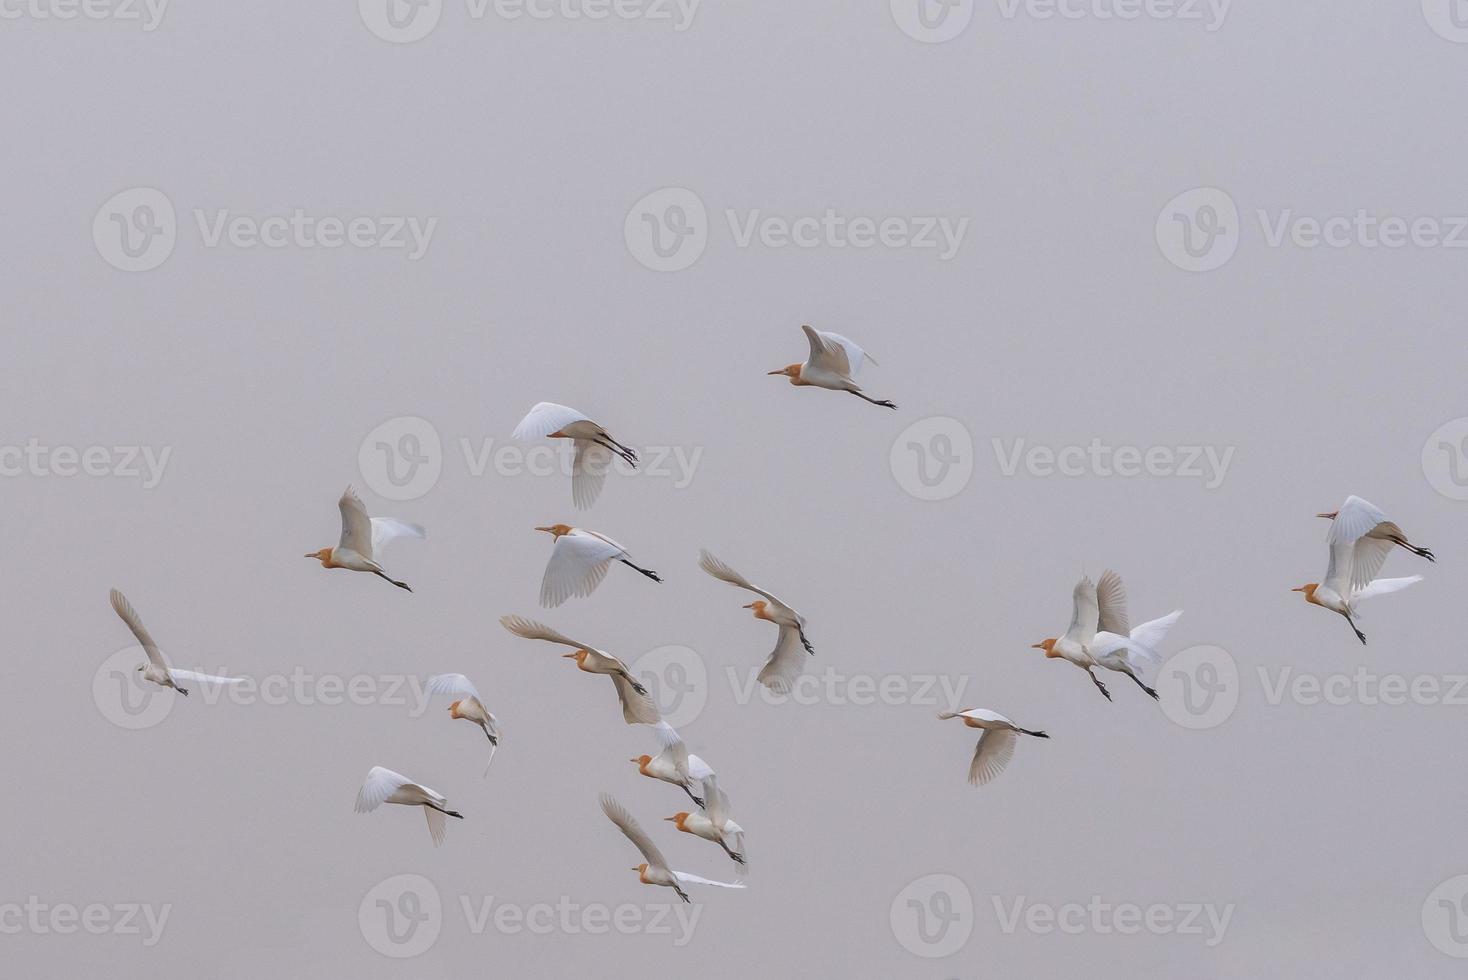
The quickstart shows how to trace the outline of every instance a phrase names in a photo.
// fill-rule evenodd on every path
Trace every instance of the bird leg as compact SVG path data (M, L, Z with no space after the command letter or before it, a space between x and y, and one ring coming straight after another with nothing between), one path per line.
M1049 737L1047 733L1043 731L1034 731L1017 728L1016 730L1020 733L1035 737L1048 739Z
M189 695L189 690L181 687L178 687L175 683L174 689L179 693L186 697Z
M726 854L738 864L743 865L746 863L744 857L730 849L724 841L720 840L720 846L725 850Z
M412 592L412 589L405 583L391 578L380 570L374 570L372 572L397 587Z
M460 819L464 819L463 815L459 812L446 809L430 802L422 804L428 807L449 816Z
M1357 628L1352 617L1349 613L1345 613L1344 615L1355 634L1363 645L1366 645L1367 639L1364 633Z
M498 743L498 739L490 731L487 727L481 726L491 744L497 747Z
M797 628L802 645L808 654L813 655L815 652L813 646L807 638L802 627L798 626Z
M693 802L702 809L705 805L704 800L698 796L694 794L692 790L684 783L682 787Z
M608 436L606 442L599 438L592 440L610 450L618 455L631 466L635 468L639 457L631 450L618 444Z
M632 687L639 695L648 695L647 688L630 675L630 672L623 670L621 675Z
M622 563L648 577L654 581L659 583L663 582L660 576L654 571L642 568L624 558L619 559Z
M1089 667L1087 671L1093 682L1109 702L1113 700L1107 688L1094 673Z
M1148 686L1134 673L1130 671L1125 671L1126 675L1128 676L1151 697L1155 700L1160 700L1156 690Z
M884 399L880 400L871 398L860 392L849 389L844 389L855 395L872 404L893 409L897 408L896 404L889 400Z

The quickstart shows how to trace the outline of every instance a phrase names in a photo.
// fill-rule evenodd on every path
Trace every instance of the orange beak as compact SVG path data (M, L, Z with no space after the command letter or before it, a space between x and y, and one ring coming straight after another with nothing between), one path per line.
M563 658L570 658L574 659L577 655L577 653L573 652L560 655Z
M1044 643L1038 643L1036 644L1032 644L1030 648L1037 649L1044 649Z

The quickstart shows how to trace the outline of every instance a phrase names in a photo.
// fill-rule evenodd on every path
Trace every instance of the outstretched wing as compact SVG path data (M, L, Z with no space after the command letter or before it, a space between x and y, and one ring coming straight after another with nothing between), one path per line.
M612 560L625 554L625 550L619 545L596 534L575 532L557 537L543 577L539 600L544 607L557 607L573 596L588 597L599 585L607 573Z
M850 368L850 375L853 377L861 371L865 360L870 360L873 364L877 364L876 360L857 344L848 338L836 333L827 331L818 331L825 340L839 345L845 352Z
M169 675L175 681L191 681L196 683L223 686L244 683L247 678L237 678L211 675L182 669L168 668Z
M609 674L616 689L621 706L625 722L629 724L637 724L656 725L661 719L660 714L649 694L640 693L634 688L631 680L620 674Z
M585 439L574 439L575 452L573 460L572 481L573 503L579 509L589 509L599 496L604 486L607 474L613 464L613 454L608 448Z
M673 875L681 884L691 884L706 885L727 888L742 889L747 887L746 883L739 882L735 883L723 882L709 879L688 873L674 871Z
M156 666L167 669L166 663L156 643L143 625L140 618L124 595L115 588L110 591L110 601L114 610L128 627L144 650L150 662Z
M424 690L430 694L442 694L466 696L479 700L479 694L474 686L467 676L457 673L447 673L430 676L425 683Z
M1069 641L1083 645L1089 645L1098 629L1099 611L1096 585L1086 576L1073 589L1073 618L1065 637Z
M390 542L400 537L426 538L426 530L420 525L386 517L370 519L371 531L370 539L373 554L380 554Z
M540 623L516 615L508 615L500 618L500 623L510 632L523 638L546 641L578 649L597 650L593 646L576 641Z
M424 806L423 809L430 834L435 846L440 846L445 839L447 819L443 812L432 807Z
M706 573L725 582L755 593L771 601L786 605L771 593L753 584L736 571L706 550L701 550L699 565Z
M1357 604L1367 599L1396 592L1422 581L1423 576L1415 575L1409 577L1374 580L1353 596L1352 603Z
M848 378L852 376L852 366L846 349L834 336L816 330L808 325L802 325L802 329L806 336L809 344L809 363L813 368Z
M339 547L352 551L369 560L373 558L373 525L362 502L352 486L348 486L339 500L339 509L342 523Z
M373 811L398 789L412 781L398 772L375 765L369 772L359 791L355 807L356 812L362 813Z
M802 672L806 655L800 642L799 631L793 627L781 625L775 647L767 659L758 675L759 682L777 693L786 693Z
M661 852L631 814L610 794L602 793L599 798L604 813L635 846L649 865L667 869L667 863Z
M979 738L969 772L969 782L974 785L984 785L999 775L1009 763L1013 756L1017 739L1016 733L1010 730L986 730Z
M513 438L520 440L528 440L542 438L578 421L589 421L585 415L567 406L548 402L540 402L535 405L520 422L512 434Z
M1125 636L1130 633L1127 609L1127 596L1124 584L1118 573L1108 569L1101 577L1096 586L1099 614L1097 629Z

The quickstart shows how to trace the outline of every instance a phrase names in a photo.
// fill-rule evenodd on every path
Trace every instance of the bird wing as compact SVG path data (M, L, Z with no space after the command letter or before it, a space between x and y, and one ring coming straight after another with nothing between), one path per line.
M799 632L796 628L782 625L779 630L776 646L768 657L758 675L758 681L778 693L786 692L803 670L805 654L799 638Z
M1351 600L1353 605L1370 598L1399 591L1421 581L1423 577L1418 575L1408 577L1385 579L1376 579L1354 594Z
M424 806L423 809L431 837L435 846L440 846L445 839L447 818L443 812L432 807Z
M631 814L610 794L602 793L599 799L604 813L635 846L649 865L659 868L667 869L667 862L661 852Z
M589 509L599 496L603 488L607 474L613 463L613 454L608 448L588 440L574 439L575 453L573 459L572 481L573 503L579 509Z
M384 767L374 766L369 772L359 791L355 807L356 812L363 813L373 811L398 789L412 782L401 774Z
M349 550L364 558L371 560L373 556L373 524L366 511L365 507L353 488L349 486L338 501L342 524L339 547Z
M998 713L991 710L978 708L966 708L957 713L960 716L978 720L1011 724L1010 720L1006 717Z
M541 402L535 405L520 422L512 434L513 438L520 440L531 440L545 437L578 421L590 421L586 416L572 408L555 403Z
M875 365L877 361L857 344L845 336L830 331L818 331L824 339L836 343L845 351L850 367L850 374L853 378L863 367L864 361L869 360Z
M1073 618L1064 639L1083 645L1090 645L1098 628L1099 616L1097 589L1089 577L1084 577L1073 589Z
M1325 588L1332 589L1343 597L1349 597L1352 591L1350 583L1353 579L1352 569L1354 565L1355 545L1350 542L1339 543L1331 542L1329 546L1329 558L1327 570L1321 584Z
M1127 648L1127 660L1134 668L1142 666L1152 666L1161 662L1160 645L1182 614L1182 610L1176 610L1164 616L1141 624L1131 631Z
M808 340L810 351L808 361L811 366L817 370L830 372L849 379L852 374L852 369L846 348L833 336L816 330L808 325L801 325Z
M427 680L424 687L425 692L432 694L465 695L479 701L479 695L474 685L465 675L457 673L447 673L430 676Z
M574 531L556 539L544 573L539 600L544 607L557 607L572 596L588 597L599 585L607 573L612 560L626 554L625 549L613 541L591 532Z
M688 770L690 777L696 780L701 781L715 774L714 770L700 757L691 753L688 757Z
M595 647L574 640L542 624L519 616L508 615L500 618L501 625L512 633L523 638L542 640L575 648L596 651Z
M1386 537L1361 537L1354 543L1352 555L1351 572L1351 591L1353 595L1368 587L1375 579L1395 545L1394 541Z
M379 555L390 542L400 537L426 538L426 530L420 525L392 518L382 517L370 519L371 532L370 536L372 553Z
M1099 612L1098 630L1123 635L1130 633L1127 610L1127 596L1124 584L1120 576L1112 570L1107 570L1101 577L1096 586Z
M110 592L110 601L114 610L128 627L144 650L150 663L167 670L167 665L158 646L146 629L130 603L121 592L114 588Z
M688 873L674 871L673 875L681 884L694 884L714 886L726 888L742 889L748 886L741 882L733 883L723 882L709 879Z
M729 801L727 796L717 784L717 776L710 774L702 780L705 801L704 808L706 814L716 830L722 831L728 818Z
M627 724L637 724L656 725L661 719L657 708L648 694L639 693L633 686L632 682L628 677L615 673L610 675L622 707L624 719Z
M1359 497L1353 495L1348 497L1332 521L1328 534L1329 543L1353 543L1387 520L1386 516L1379 508Z
M667 746L662 754L672 765L677 773L686 777L689 771L689 755L686 744L679 738Z
M172 668L168 668L169 676L176 681L192 681L196 683L218 685L231 685L245 682L246 678L239 678L211 675L193 671Z
M979 738L969 772L969 782L974 785L983 785L998 776L1010 762L1013 756L1018 735L1011 730L986 730Z
M786 605L771 593L753 584L736 571L706 550L701 550L699 565L706 573L725 582L755 593L773 602Z

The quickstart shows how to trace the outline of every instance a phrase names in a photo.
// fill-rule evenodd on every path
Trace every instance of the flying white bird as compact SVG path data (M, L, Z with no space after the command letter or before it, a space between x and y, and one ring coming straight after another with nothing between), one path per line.
M571 596L587 597L598 587L615 559L656 582L663 581L657 573L634 564L625 548L603 534L561 524L534 528L554 535L553 549L542 580L540 602L544 607L557 607Z
M729 801L727 796L717 785L716 776L711 773L702 780L705 803L701 804L702 812L698 813L681 812L663 819L673 822L678 831L689 833L720 845L729 857L743 869L746 863L743 828L729 817Z
M499 742L499 727L494 715L488 711L471 681L463 674L450 673L430 676L425 685L425 691L430 694L445 694L458 697L448 707L451 719L462 719L478 725L487 737L491 745L488 762L491 763ZM487 762L486 775L489 767Z
M443 795L396 772L379 766L373 766L359 791L355 807L357 813L371 812L384 803L423 807L431 837L436 847L441 844L445 836L447 815L463 820L462 814L447 808L447 800Z
M572 479L573 502L580 509L590 508L601 492L614 452L635 469L638 459L634 451L618 442L600 425L576 410L556 403L542 402L536 404L521 421L513 432L513 438L525 441L543 438L571 438L574 448Z
M185 696L189 695L189 690L178 685L178 680L219 685L230 685L243 682L244 678L221 677L172 668L168 666L158 646L146 629L130 603L120 591L113 588L110 592L110 601L114 610L129 628L145 651L148 663L140 665L135 670L142 672L144 679L155 684L172 689Z
M763 597L742 607L753 611L755 618L775 623L779 628L776 646L767 658L758 676L759 683L783 693L803 670L804 661L797 643L808 653L814 655L814 650L804 633L805 619L792 608L769 592L751 583L737 572L707 551L700 550L700 567L711 576Z
M644 884L671 887L684 902L692 902L681 885L698 884L729 888L745 888L744 884L715 881L690 874L671 870L665 858L637 822L620 803L608 794L603 793L600 797L601 807L606 815L636 847L644 858L644 863L630 869L639 872L639 880Z
M1133 629L1129 628L1126 591L1121 576L1108 569L1097 583L1099 615L1095 645L1099 651L1115 646L1108 652L1095 654L1094 658L1099 665L1107 669L1125 674L1155 700L1159 698L1158 693L1141 679L1142 670L1161 664L1161 657L1158 647L1183 613L1178 609L1163 617L1144 623Z
M1073 589L1073 618L1066 634L1060 638L1049 638L1031 646L1044 651L1047 658L1062 658L1086 671L1100 692L1110 701L1112 697L1105 685L1094 673L1095 666L1111 669L1104 661L1112 654L1132 643L1128 636L1108 634L1098 637L1099 610L1096 584L1086 576Z
M792 385L821 387L829 390L849 392L873 404L895 409L896 405L889 400L877 400L866 395L854 379L866 360L876 361L854 342L838 334L816 330L804 324L802 328L808 340L810 351L807 362L794 364L767 374L787 377Z
M1011 761L1020 734L1041 738L1050 738L1045 732L1026 730L1015 725L1006 717L988 709L966 708L956 712L939 712L938 719L945 720L958 717L963 719L965 726L981 730L969 772L969 782L973 785L982 785L997 777Z
M591 673L608 675L614 684L626 723L655 725L661 720L657 709L645 687L634 678L625 664L617 658L588 645L571 639L544 625L518 616L504 616L499 621L508 631L523 638L541 640L573 648L573 652L561 656L575 660L580 670Z
M425 538L425 531L421 526L390 518L369 518L364 505L350 485L338 502L342 524L339 544L308 554L304 557L318 559L325 568L342 568L375 574L396 586L411 592L411 588L406 583L390 578L376 559L389 542L399 537Z
M698 756L689 753L684 742L676 731L665 722L658 722L654 729L664 750L656 756L646 754L630 759L638 768L641 775L679 786L699 808L704 806L704 799L695 794L694 789L705 779L714 775L714 771Z
M1392 548L1400 546L1435 562L1435 558L1429 550L1411 545L1397 526L1386 519L1381 511L1359 497L1351 496L1338 512L1318 515L1333 520L1328 534L1329 560L1324 580L1319 583L1310 583L1291 590L1303 593L1307 601L1343 615L1362 644L1366 644L1366 636L1356 625L1357 606L1367 599L1401 590L1422 580L1421 575L1402 578L1380 579L1376 577Z

